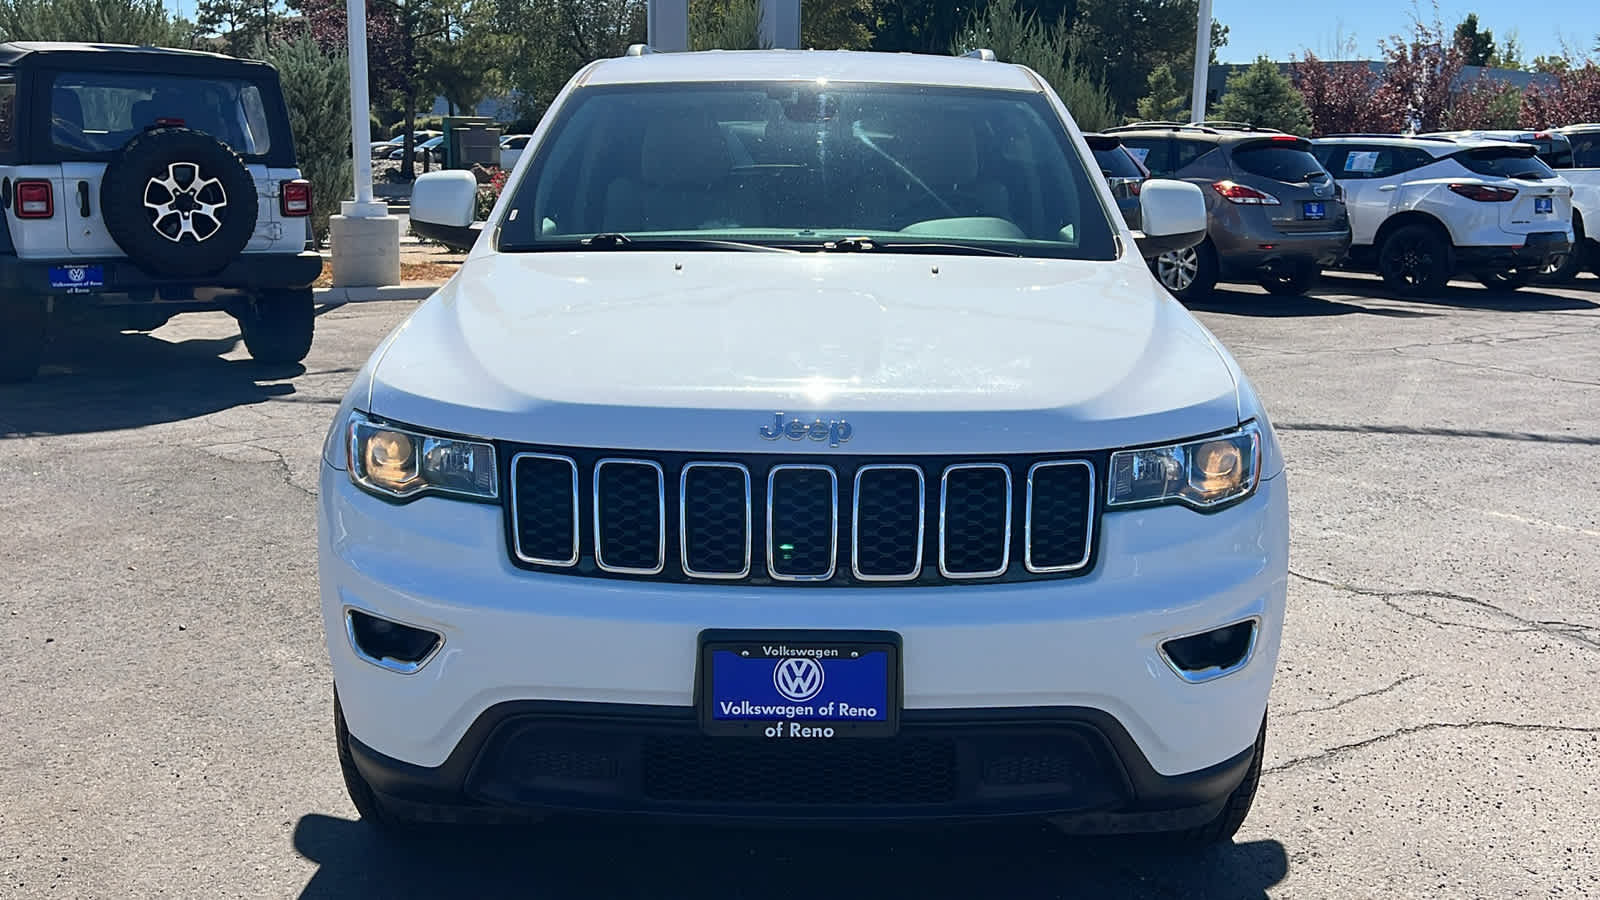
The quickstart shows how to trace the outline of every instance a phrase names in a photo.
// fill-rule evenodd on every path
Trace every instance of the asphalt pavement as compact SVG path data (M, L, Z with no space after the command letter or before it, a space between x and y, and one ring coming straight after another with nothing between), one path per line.
M1070 841L1044 829L717 830L587 822L510 832L472 832L410 850L386 846L354 817L333 756L330 683L316 601L314 494L320 442L342 392L377 342L416 306L407 300L324 307L307 364L272 369L249 361L232 320L218 313L180 316L153 335L81 332L54 346L37 382L0 388L0 810L0 898L663 897L1494 897L1600 896L1600 463L1600 282L1587 276L1572 289L1496 293L1463 283L1426 302L1385 299L1373 278L1332 275L1308 299L1273 299L1253 287L1230 287L1196 311L1239 358L1265 398L1283 441L1292 483L1292 581L1260 798L1235 843L1187 858L1123 841Z

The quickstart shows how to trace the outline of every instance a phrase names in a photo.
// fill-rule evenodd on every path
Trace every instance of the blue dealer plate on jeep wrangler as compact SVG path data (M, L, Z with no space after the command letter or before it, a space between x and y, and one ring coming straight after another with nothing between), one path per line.
M51 289L72 292L86 292L92 289L104 287L103 267L99 265L88 265L84 266L50 266L48 273Z
M761 737L774 740L802 740L841 737L889 737L897 733L900 705L900 643L898 635L888 632L824 632L706 631L701 637L697 699L701 728L709 735Z

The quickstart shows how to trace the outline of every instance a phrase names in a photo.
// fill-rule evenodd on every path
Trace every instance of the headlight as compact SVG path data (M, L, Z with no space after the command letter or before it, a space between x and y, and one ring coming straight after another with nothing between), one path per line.
M1251 493L1258 483L1261 460L1260 434L1255 424L1250 423L1233 433L1174 445L1114 452L1111 459L1108 505L1113 507L1162 503L1181 503L1199 509L1211 509L1239 499Z
M370 491L394 498L408 498L428 493L448 494L492 500L499 496L495 449L488 443L444 437L372 422L360 413L352 413L348 427L349 474L353 482Z

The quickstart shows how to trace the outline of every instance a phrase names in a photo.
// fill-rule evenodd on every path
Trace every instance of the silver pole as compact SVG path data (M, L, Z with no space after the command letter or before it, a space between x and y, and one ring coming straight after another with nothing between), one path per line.
M1212 0L1199 0L1195 58L1193 73L1191 117L1192 122L1205 121L1207 84L1209 72L1210 42L1212 15Z

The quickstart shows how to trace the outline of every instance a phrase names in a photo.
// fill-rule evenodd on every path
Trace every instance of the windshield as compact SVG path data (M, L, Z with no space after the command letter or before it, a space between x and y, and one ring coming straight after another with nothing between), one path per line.
M1573 150L1573 166L1580 168L1600 168L1600 132L1586 134L1574 135L1570 137Z
M1458 154L1457 158L1465 168L1477 174L1523 180L1543 180L1557 177L1552 169L1543 161L1532 155L1532 150L1490 148L1471 150Z
M1042 94L920 86L804 83L629 85L583 89L563 109L514 192L503 223L500 249L509 252L572 249L593 235L622 234L631 249L647 249L653 239L683 247L686 239L810 249L858 236L872 241L849 246L942 252L958 247L1040 257L1115 259L1114 230L1084 165Z
M268 153L272 141L260 89L249 82L230 79L161 75L148 73L85 72L57 74L51 90L52 141L58 149L84 153L106 153L119 150L136 135L163 120L177 120L186 127L212 134L246 157Z

